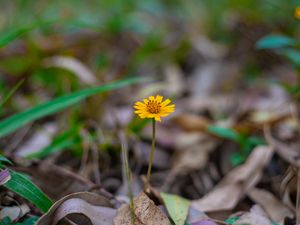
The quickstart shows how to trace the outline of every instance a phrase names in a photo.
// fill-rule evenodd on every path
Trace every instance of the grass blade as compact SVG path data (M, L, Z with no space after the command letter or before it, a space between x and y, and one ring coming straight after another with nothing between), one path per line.
M48 198L46 194L42 192L42 190L36 186L33 182L26 177L19 173L18 173L11 170L10 169L11 179L4 184L5 187L21 196L26 199L32 203L43 212L46 212L52 205L52 201Z
M5 46L16 39L25 34L36 28L46 26L58 21L57 19L54 20L38 22L33 23L23 27L19 27L15 29L5 32L4 34L0 36L0 48L4 47Z
M108 84L96 87L86 89L62 96L24 111L16 114L10 117L0 121L0 137L5 136L13 132L24 125L42 117L58 112L81 101L90 96L112 90L116 89L140 82L150 80L143 78L128 78L123 80L118 81Z
M24 79L23 79L19 81L9 92L3 99L3 100L0 101L0 113L2 109L1 109L6 102L10 99L19 88L23 83L26 80Z

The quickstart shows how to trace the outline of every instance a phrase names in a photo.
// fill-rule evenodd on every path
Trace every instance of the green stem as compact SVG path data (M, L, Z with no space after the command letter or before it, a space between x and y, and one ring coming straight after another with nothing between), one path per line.
M152 143L150 155L148 168L147 177L147 184L151 183L150 182L151 169L152 167L153 157L155 146L156 133L155 118L153 118L152 121Z

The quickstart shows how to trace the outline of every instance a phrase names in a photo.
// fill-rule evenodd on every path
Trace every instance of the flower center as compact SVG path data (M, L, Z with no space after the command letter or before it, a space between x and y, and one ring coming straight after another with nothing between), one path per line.
M160 112L161 106L158 102L157 104L157 101L153 100L149 100L149 101L146 106L147 106L147 111L150 113L154 114L158 114Z

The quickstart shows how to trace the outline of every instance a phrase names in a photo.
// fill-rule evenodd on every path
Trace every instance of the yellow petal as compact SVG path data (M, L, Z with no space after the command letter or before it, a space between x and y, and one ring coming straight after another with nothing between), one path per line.
M134 104L136 105L145 105L145 104L139 101Z
M144 113L144 111L142 110L137 110L135 111L134 112L134 113L139 114Z
M170 99L166 99L166 100L161 103L161 104L163 107L168 105L171 101Z
M161 103L163 98L162 96L158 95L156 97L156 101L159 103Z
M146 108L146 106L136 105L133 107L136 109L142 109Z
M149 100L148 99L144 99L143 102L146 104L148 104Z
M155 120L161 122L161 120L160 116L155 116Z
M150 96L149 99L150 100L155 100L155 97L154 96Z

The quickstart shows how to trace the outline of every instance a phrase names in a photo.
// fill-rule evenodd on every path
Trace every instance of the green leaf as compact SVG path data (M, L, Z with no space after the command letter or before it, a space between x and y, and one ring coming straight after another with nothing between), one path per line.
M46 157L49 155L53 154L53 153L61 151L78 143L79 143L79 139L78 135L77 130L72 129L59 135L53 140L51 144L44 148L36 152L30 154L26 156L26 158L31 159L41 159Z
M152 121L149 119L141 119L137 117L134 117L128 125L128 130L136 134L138 134Z
M299 67L300 65L300 52L298 50L292 49L288 48L290 49L283 49L279 51L279 55L280 54L284 56L289 60L296 66Z
M208 126L207 130L211 133L217 136L234 141L239 142L240 140L240 136L237 132L230 128L223 127L211 125L209 126Z
M184 225L187 217L190 203L190 201L176 195L169 194L161 192L162 193L160 193L162 197L167 209L170 216L176 225Z
M13 165L13 163L5 157L2 155L0 155L0 165L7 164Z
M289 37L281 35L270 35L265 37L264 37L257 42L256 44L256 48L261 49L274 49L288 47L297 44L296 40L293 39Z
M58 112L81 101L90 96L112 90L116 89L133 84L149 80L144 78L129 78L122 80L118 81L108 84L96 87L86 89L62 96L57 98L24 111L16 114L10 117L0 121L0 138L13 132L24 125L42 117Z
M43 212L45 212L52 206L52 202L45 193L43 193L41 189L36 186L33 182L23 175L14 171L10 170L11 178L11 179L4 184L5 187L21 196L26 199L32 203Z
M245 155L239 152L235 152L237 153L234 153L230 155L230 160L233 167L234 165L234 167L239 165L245 161L246 157Z
M229 218L224 221L229 224L233 224L237 221L238 221L240 217L236 216L237 217L229 217Z
M0 221L0 225L13 225L12 221L11 220L7 215L6 217L5 217Z
M34 225L39 218L40 217L34 216L29 218L28 218L23 221L24 222L17 223L14 225Z
M38 219L38 217L34 216L32 217L26 218L24 221L16 223L13 223L9 217L4 217L3 220L0 221L0 225L34 225L35 223Z
M57 20L56 18L56 20L37 22L33 23L23 27L19 27L15 29L5 32L2 33L4 34L0 36L0 48L3 47L21 36L30 31L36 28L51 24L59 20Z

